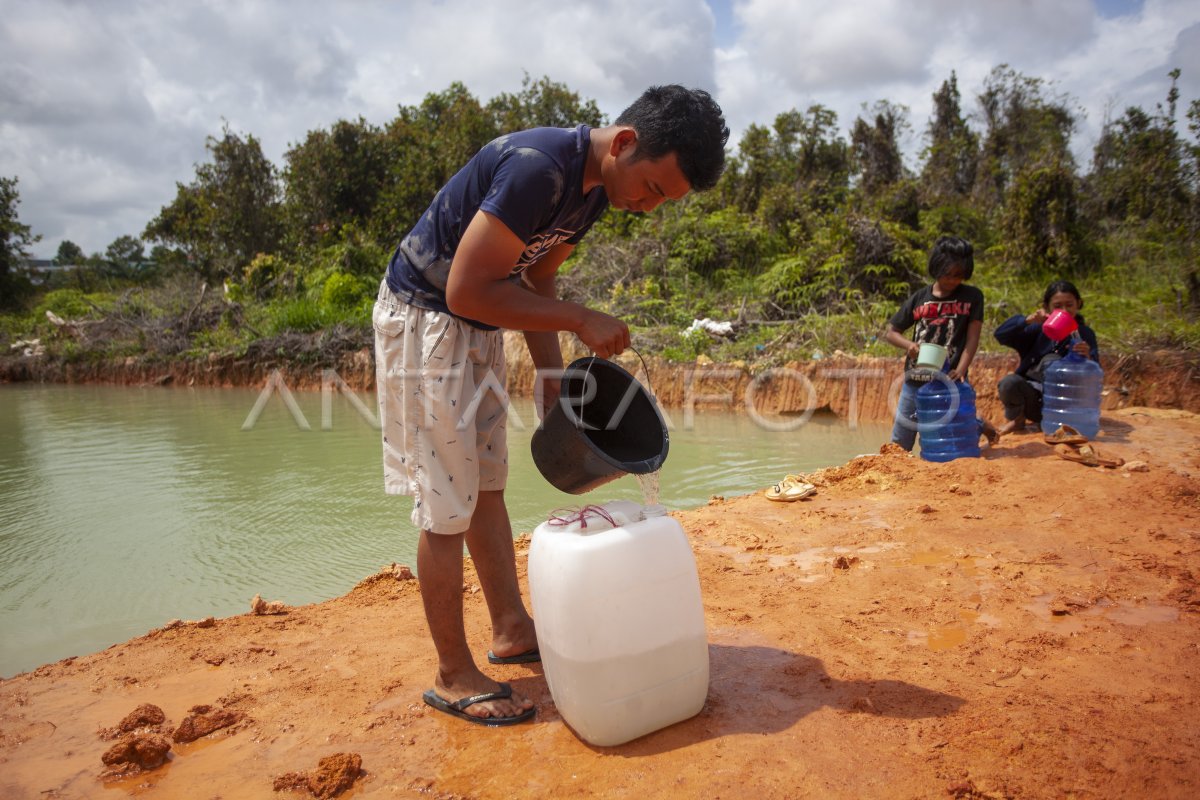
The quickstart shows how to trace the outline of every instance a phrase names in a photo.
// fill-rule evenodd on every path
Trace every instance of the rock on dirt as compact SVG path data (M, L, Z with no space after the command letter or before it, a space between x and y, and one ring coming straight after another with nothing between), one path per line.
M361 757L355 753L338 753L321 759L316 769L310 772L290 772L276 777L273 785L274 791L293 790L306 790L321 800L326 800L337 796L351 787L361 774Z
M121 732L131 732L139 728L159 726L167 719L162 709L155 705L149 703L140 705L120 722L118 727Z
M214 709L207 705L198 705L189 709L189 716L185 718L172 735L173 740L178 743L186 743L194 741L212 732L232 725L242 720L244 716L241 712L224 709Z
M107 775L111 777L126 775L136 771L155 769L165 762L172 745L163 737L155 734L142 734L123 738L108 749L101 758L105 765L113 768Z
M136 733L163 733L162 727L166 722L166 717L161 708L154 704L146 703L140 705L124 717L116 726L98 728L97 733L101 740L110 741L125 738L127 734Z
M261 595L257 594L252 598L251 605L251 610L256 615L270 615L287 614L287 605L281 601L276 600L272 601L264 601Z

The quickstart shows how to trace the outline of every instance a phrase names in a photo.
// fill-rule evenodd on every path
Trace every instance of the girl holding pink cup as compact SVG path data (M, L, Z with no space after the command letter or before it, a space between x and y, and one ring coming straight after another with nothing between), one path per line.
M1087 326L1081 313L1084 303L1078 289L1070 281L1058 280L1051 283L1044 293L1042 306L1028 315L1017 314L1004 321L994 332L997 341L1016 350L1019 357L1018 368L999 381L998 392L1004 407L1006 422L999 430L1001 435L1023 430L1027 423L1040 423L1042 415L1042 381L1045 368L1054 361L1072 352L1099 362L1099 350L1094 332Z

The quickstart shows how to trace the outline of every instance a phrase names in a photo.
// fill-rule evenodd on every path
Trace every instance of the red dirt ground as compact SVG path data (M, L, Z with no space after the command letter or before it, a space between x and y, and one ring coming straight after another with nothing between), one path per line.
M692 541L701 578L712 664L709 697L699 716L616 748L595 748L578 739L557 713L538 665L490 668L537 701L539 714L533 723L497 730L462 724L421 704L436 667L424 625L417 583L384 570L340 598L276 615L247 615L162 629L120 645L0 682L0 798L284 798L334 794L354 778L342 797L510 798L573 797L701 798L1200 797L1200 448L1200 419L1188 413L1133 408L1108 413L1098 445L1103 453L1145 463L1146 470L1091 468L1062 460L1032 432L1006 439L982 458L938 465L889 451L810 475L819 490L809 499L785 505L757 495L713 500L704 508L675 513ZM102 757L122 734L117 728L136 709L129 734L172 741L166 764L106 780ZM483 598L470 571L465 592L469 635L483 657L489 638ZM187 744L170 740L187 718L190 725L229 723ZM142 705L160 707L167 719L155 726ZM517 556L524 581L526 539Z

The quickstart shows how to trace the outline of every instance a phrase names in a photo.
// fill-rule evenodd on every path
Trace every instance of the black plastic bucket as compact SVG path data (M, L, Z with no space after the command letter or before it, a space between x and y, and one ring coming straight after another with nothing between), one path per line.
M665 422L653 398L631 374L615 363L594 357L584 357L565 368L559 401L552 407L532 437L531 448L534 462L547 481L563 492L581 494L626 474L644 474L658 471L668 454L669 439Z

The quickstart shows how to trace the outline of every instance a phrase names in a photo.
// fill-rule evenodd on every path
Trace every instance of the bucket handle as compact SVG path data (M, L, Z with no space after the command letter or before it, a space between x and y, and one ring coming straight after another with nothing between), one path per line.
M651 395L657 399L657 396L653 389L650 379L649 370L644 358L639 351L630 344L630 348L638 357L642 364L644 373L646 377L647 386L650 390Z
M657 396L651 384L648 366L642 354L635 348L631 344L629 348L631 350L637 355L642 364L644 373L646 377L647 387L649 388L651 396L653 396L657 403ZM585 372L585 377L590 379L590 371L591 363L590 361Z
M646 383L653 401L657 404L657 397L654 393L652 385L650 385L650 379L648 366L644 358L639 351L631 345L629 349L633 350L638 357L642 364L644 373L646 377ZM581 416L576 416L564 406L564 410L572 417L572 422L577 425L592 430L596 430L596 428L583 420ZM594 361L589 360L584 373L584 384L586 387L591 379L590 370ZM628 403L630 398L628 396L622 406L623 408Z

